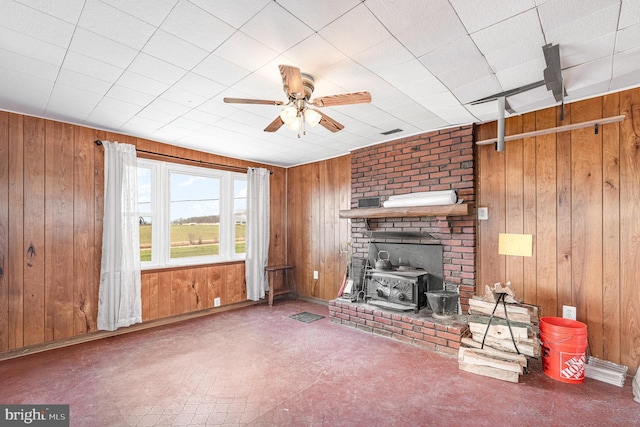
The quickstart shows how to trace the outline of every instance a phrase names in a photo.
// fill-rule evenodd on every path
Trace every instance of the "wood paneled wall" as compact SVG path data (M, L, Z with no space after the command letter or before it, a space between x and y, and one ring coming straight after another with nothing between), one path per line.
M264 166L271 170L271 231L270 262L276 264L286 263L286 202L282 196L286 191L286 169L261 165L73 125L0 111L0 352L77 337L96 331L97 300L101 257L103 202L103 149L96 146L93 140L100 139L130 143L143 150L201 161L241 167ZM196 311L212 307L214 298L221 297L221 306L246 301L243 262L142 272L143 322Z
M559 106L506 119L506 135L625 114L624 122L601 126L596 134L594 127L507 142L504 152L496 152L493 145L478 147L477 160L478 207L489 207L489 221L478 221L478 291L482 291L484 284L510 280L516 291L528 303L541 305L543 316L562 316L562 305L577 306L577 319L587 324L590 352L594 356L629 366L633 371L640 363L640 199L640 125L632 119L632 107L640 108L640 88L566 105L564 121L560 121ZM500 232L533 234L534 254L529 258L498 256L498 236ZM477 140L496 137L496 122L477 127ZM636 113L636 121L640 123L640 114Z
M288 209L289 263L296 266L295 277L298 293L303 296L326 300L330 300L336 298L343 279L348 261L347 244L350 238L347 220L339 219L339 210L350 208L350 181L351 173L350 156L345 156L288 169L287 200ZM313 279L313 270L319 273L318 280Z

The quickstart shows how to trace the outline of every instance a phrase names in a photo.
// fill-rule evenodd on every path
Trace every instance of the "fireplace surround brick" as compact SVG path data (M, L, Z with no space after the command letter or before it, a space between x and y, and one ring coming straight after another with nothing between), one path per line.
M369 219L370 229L377 231L422 231L432 235L443 244L444 283L457 285L462 309L465 313L468 308L468 299L475 294L476 280L476 243L474 151L473 126L469 125L425 133L355 150L351 153L351 191L352 209L356 208L361 197L380 197L382 201L387 200L389 196L417 192L456 189L459 197L472 206L471 214L467 216ZM364 220L354 218L351 222L351 234L354 256L367 257L370 238Z

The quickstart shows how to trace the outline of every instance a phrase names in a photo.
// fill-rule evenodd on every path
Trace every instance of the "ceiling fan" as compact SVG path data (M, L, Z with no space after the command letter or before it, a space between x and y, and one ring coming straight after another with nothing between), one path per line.
M333 133L342 130L344 126L320 111L309 107L330 107L371 102L371 96L369 92L358 92L332 95L310 99L314 89L314 78L309 74L300 72L298 67L286 65L278 65L283 81L283 89L288 98L287 102L272 100L233 98L224 98L224 103L279 105L285 105L279 116L263 130L267 132L276 132L284 123L289 128L297 132L300 138L300 131L305 132L305 123L312 127L319 124Z

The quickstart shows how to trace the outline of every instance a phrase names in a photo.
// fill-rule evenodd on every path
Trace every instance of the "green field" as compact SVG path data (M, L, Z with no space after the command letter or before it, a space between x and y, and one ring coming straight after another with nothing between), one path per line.
M170 252L172 258L193 257L197 256L216 255L219 253L219 224L195 224L193 225L171 225L170 236L172 246ZM151 261L151 224L145 224L140 226L141 261ZM246 234L246 224L237 224L235 229L236 237L236 253L244 253L246 246L245 240Z

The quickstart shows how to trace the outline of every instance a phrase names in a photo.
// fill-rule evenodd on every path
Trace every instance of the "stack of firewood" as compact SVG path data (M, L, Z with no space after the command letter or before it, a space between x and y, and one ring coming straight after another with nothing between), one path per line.
M540 358L539 329L539 310L537 306L520 303L508 283L504 286L498 283L491 287L487 285L483 297L476 296L469 300L468 335L462 338L459 353L459 366L461 370L516 383L522 374L527 371L528 364L527 357Z

